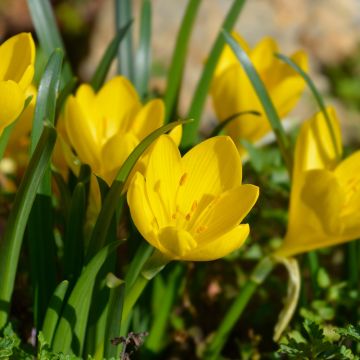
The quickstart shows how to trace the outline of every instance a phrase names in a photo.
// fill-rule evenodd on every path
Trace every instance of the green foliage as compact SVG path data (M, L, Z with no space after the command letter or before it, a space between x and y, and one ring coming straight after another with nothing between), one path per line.
M332 359L343 360L358 360L359 356L352 350L360 345L360 326L349 325L344 328L336 327L328 329L325 329L316 323L309 320L305 320L300 335L295 338L288 335L285 343L280 344L279 355L284 356L288 359L302 360L321 359L328 360Z

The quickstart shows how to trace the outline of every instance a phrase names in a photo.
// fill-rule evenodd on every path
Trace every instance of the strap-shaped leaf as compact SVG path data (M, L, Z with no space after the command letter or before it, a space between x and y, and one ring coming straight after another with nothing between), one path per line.
M58 326L56 330L53 345L53 350L67 354L76 354L78 357L82 355L90 306L91 304L91 297L96 277L100 269L110 254L119 246L120 242L117 241L110 244L97 253L94 257L84 269L80 277L76 283L65 306Z
M53 294L48 306L42 328L42 332L46 341L50 344L52 343L53 335L60 317L63 306L64 299L68 288L69 283L66 279L58 285Z
M0 243L0 329L4 326L7 320L10 301L12 295L17 267L24 233L30 212L39 186L43 176L48 166L56 139L56 131L49 123L44 126L43 133L37 145L21 183L15 198L15 201L8 220L3 238Z
M113 60L116 56L118 52L119 46L121 42L124 38L128 31L132 23L131 19L124 27L120 28L114 38L109 45L106 50L100 62L97 67L95 72L91 80L91 84L94 90L97 91L100 89L104 82L107 75L109 69Z
M217 63L225 44L224 38L221 32L219 32L206 63L194 93L188 114L188 118L194 119L194 122L184 127L184 133L182 139L182 147L187 149L197 143L199 139L198 130L202 114L206 99ZM228 12L226 17L221 28L227 31L231 31L243 7L245 0L234 0L232 5Z
M51 55L45 69L40 81L37 98L34 115L31 137L30 153L33 153L42 132L44 121L46 119L54 126L56 107L56 99L59 88L61 69L63 58L63 51L57 48Z
M168 122L172 120L171 118L176 111L177 104L182 80L189 41L197 13L202 0L189 0L179 31L177 35L176 43L171 62L167 78L167 86L164 99L166 112L165 121Z
M134 61L133 44L132 33L131 29L127 33L124 39L120 45L118 52L118 74L121 74L125 76L132 82L134 82ZM120 29L130 22L132 18L132 0L114 0L115 2L116 29Z
M136 53L135 64L135 86L142 99L146 96L148 89L148 85L150 73L151 61L151 26L152 6L150 0L142 0L140 30L140 34L139 45Z
M36 32L38 38L41 46L45 53L47 57L51 57L50 56L56 48L62 49L63 53L66 53L65 49L56 21L51 5L49 0L27 0L28 6L30 13ZM64 66L63 73L63 79L65 83L71 80L73 76L71 68L69 62L67 61Z

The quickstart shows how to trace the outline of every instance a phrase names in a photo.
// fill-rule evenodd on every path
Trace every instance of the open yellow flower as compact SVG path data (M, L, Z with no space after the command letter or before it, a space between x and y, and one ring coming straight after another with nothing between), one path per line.
M151 132L163 125L164 117L164 103L158 99L152 100L143 106L133 86L125 77L117 76L105 84L98 93L94 93L90 85L84 84L80 86L75 95L68 98L65 108L64 121L67 137L81 162L90 165L94 173L102 178L110 185L120 167L135 147ZM179 128L176 133L179 135Z
M360 150L354 153L344 160L340 161L342 150L340 128L334 109L327 109L330 118L336 141L333 142L323 114L318 112L314 117L303 124L296 145L292 187L291 194L288 230L282 247L278 250L277 255L290 256L328 246L338 244L358 238L360 234Z
M24 106L25 97L25 93L33 78L34 72L35 46L31 34L27 33L21 33L6 40L0 47L0 136L4 129L19 116Z
M144 174L137 172L130 183L127 198L132 218L137 228L145 239L169 260L207 261L223 257L242 245L249 233L249 224L240 224L257 200L259 191L257 186L247 184L242 186L242 166L240 157L234 144L230 137L222 136L212 138L201 143L190 150L183 158L174 141L168 135L163 135L155 143L149 153L149 160Z
M281 118L285 117L293 108L299 99L305 85L303 79L290 67L276 58L274 54L280 51L276 43L272 38L264 38L251 50L248 45L238 34L233 33L234 37L248 55L268 91L276 109ZM254 90L251 83L238 60L228 45L226 45L221 56L214 75L211 92L214 108L219 121L223 121L240 112L254 110L263 113L262 107ZM245 151L238 140L245 139L251 142L255 142L260 139L271 130L269 122L265 115L257 116L243 115L232 121L225 129L226 133L233 139L242 155ZM304 70L307 70L307 57L303 51L297 51L290 58Z

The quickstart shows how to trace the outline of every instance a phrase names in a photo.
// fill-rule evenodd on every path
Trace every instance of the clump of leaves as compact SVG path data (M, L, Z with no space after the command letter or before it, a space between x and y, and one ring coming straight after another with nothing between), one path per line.
M288 334L285 343L280 344L280 348L277 353L279 359L286 358L286 359L303 360L321 359L328 360L332 359L341 360L359 360L360 357L352 352L360 346L360 326L349 325L343 328L339 327L335 327L330 329L324 328L312 321L307 319L304 322L300 333L294 336L292 333Z

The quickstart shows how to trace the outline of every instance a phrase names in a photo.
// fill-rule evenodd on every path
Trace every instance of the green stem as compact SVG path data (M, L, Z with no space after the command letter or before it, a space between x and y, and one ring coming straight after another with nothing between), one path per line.
M310 251L312 252L307 253L307 257L309 265L310 272L312 285L314 294L317 294L319 290L317 283L317 277L319 269L319 263L317 253L314 251Z
M347 246L348 262L347 260L348 266L348 281L352 288L356 288L358 286L359 282L359 278L358 253L358 249L359 241L355 240L350 242L345 246Z
M124 303L123 311L122 316L122 320L126 321L133 307L145 288L149 281L149 279L145 278L141 273L136 280L134 284L130 289L130 290L126 295Z
M275 264L271 258L267 257L259 262L254 269L249 279L239 293L239 294L229 309L211 341L209 345L205 350L204 359L211 360L219 359L219 356L231 332L241 316L250 299L251 299L256 289L266 278L272 270Z

